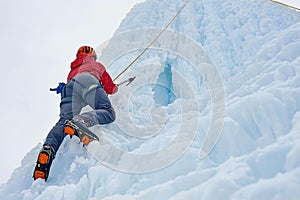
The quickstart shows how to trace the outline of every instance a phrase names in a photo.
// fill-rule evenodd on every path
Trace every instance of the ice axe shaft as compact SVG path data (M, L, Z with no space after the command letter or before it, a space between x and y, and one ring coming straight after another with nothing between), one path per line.
M121 82L116 85L119 86L124 84L127 83L125 86L127 86L132 82L135 80L136 76L133 77L128 79Z

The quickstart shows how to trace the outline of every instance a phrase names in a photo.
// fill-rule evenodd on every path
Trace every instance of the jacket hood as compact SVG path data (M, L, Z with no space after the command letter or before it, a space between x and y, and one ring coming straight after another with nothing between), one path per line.
M80 56L76 58L71 64L71 70L72 70L77 67L80 66L85 63L90 62L88 63L95 62L95 60L93 58L89 57Z

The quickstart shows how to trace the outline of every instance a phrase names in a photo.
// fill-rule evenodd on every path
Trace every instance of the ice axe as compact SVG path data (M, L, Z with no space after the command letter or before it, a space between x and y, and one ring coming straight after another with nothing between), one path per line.
M116 85L119 86L124 84L127 83L125 86L127 86L132 82L135 80L136 76L129 78L128 79L121 82Z

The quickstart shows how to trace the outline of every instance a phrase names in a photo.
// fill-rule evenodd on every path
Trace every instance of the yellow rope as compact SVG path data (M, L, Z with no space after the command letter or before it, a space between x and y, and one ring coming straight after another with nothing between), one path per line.
M153 40L153 41L149 43L149 44L135 59L120 73L118 75L113 81L117 80L123 73L127 70L142 56L157 40L165 31L175 20L182 11L186 6L189 2L191 0L187 0L185 3L180 9L177 13L164 28Z
M275 0L271 0L272 2L277 3L282 5L296 10L300 10L300 8L299 8L292 6L289 5Z
M182 11L186 6L188 4L190 0L187 0L183 6L180 9L177 13L164 28L153 40L153 41L149 43L149 44L134 60L120 73L112 80L115 81L126 71L144 54L157 40L165 31L175 20ZM279 2L275 0L271 0L272 2L277 3L282 5L293 9L300 10L299 8L285 4L286 3Z

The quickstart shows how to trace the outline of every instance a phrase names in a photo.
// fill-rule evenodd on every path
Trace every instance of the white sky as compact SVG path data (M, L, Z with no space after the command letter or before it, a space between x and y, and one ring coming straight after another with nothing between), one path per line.
M1 89L1 128L0 136L2 140L0 147L1 168L0 173L0 184L6 182L14 169L21 165L21 159L38 143L43 141L49 131L58 119L60 96L49 92L49 87L56 86L58 82L65 81L69 68L70 63L74 58L78 47L85 44L91 45L96 47L111 37L121 21L135 4L145 0L90 0L86 1L80 0L69 0L65 1L57 0L46 1L34 0L11 0L0 2L1 45L0 52L2 62L1 67L2 78L0 79Z
M1 46L0 50L1 60L1 72L2 76L0 80L1 89L1 129L0 136L2 141L0 147L1 168L0 173L0 184L6 182L14 169L20 166L24 155L45 138L49 131L58 119L59 109L59 96L49 92L49 87L55 86L59 81L65 81L69 68L70 62L74 59L77 48L85 43L96 47L111 37L121 21L135 4L145 0L90 0L86 1L80 0L70 0L66 1L54 0L49 1L31 0L0 1L0 8ZM300 8L300 0L285 0L284 2Z
M297 8L300 8L300 0L277 0L280 2L293 6Z

